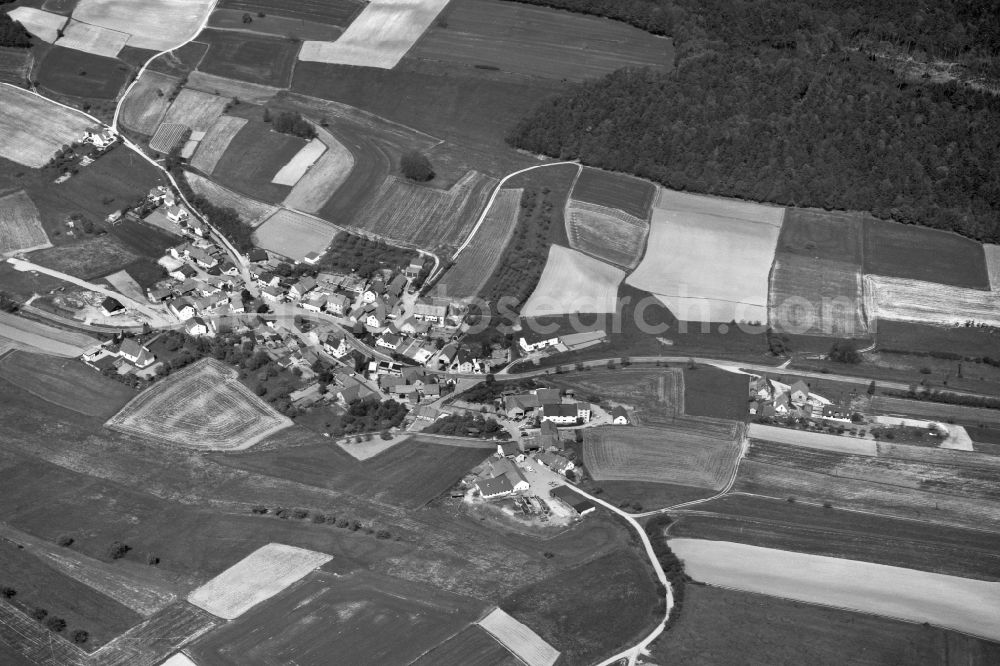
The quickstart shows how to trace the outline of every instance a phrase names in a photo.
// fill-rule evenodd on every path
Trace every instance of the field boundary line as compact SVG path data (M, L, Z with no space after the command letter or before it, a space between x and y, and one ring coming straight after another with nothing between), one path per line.
M568 191L568 194L565 200L563 209L564 225L567 240L571 248L573 239L571 232L572 225L570 209L573 201L573 194L577 183L583 171L583 165L579 166Z

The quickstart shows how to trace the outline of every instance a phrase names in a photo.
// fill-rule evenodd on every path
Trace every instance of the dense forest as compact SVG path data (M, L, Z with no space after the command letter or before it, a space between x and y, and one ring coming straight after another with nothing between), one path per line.
M21 23L12 19L5 13L0 13L0 46L9 47L27 48L32 46L31 36Z
M720 0L649 0L663 11L669 34L678 35L678 66L674 72L620 71L599 80L582 83L544 103L510 132L509 141L517 147L647 177L673 188L803 206L868 210L879 216L956 231L981 240L1000 241L1000 171L993 166L1000 144L1000 98L961 84L906 81L878 63L860 44L877 41L909 52L995 61L1000 45L1000 3L907 1L889 6L855 0L724 2ZM552 0L551 5L599 7L599 2Z

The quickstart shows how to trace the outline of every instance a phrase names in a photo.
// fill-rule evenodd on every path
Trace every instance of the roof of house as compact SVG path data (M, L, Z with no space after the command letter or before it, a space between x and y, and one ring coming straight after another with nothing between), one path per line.
M126 309L125 308L124 305L117 300L107 295L102 301L101 305L104 310L108 312L114 312Z
M380 279L376 279L369 285L366 291L369 291L377 295L380 295L385 292L385 286L384 282Z
M344 295L339 293L328 296L327 303L334 304L339 304L343 310L349 303L349 299Z
M264 261L268 261L268 256L266 251L260 248L256 248L251 250L248 254L248 259L253 262Z
M447 316L448 306L446 303L441 305L429 302L418 301L414 303L413 314L423 316L443 317Z
M543 416L552 417L577 417L577 406L573 404L546 404L542 406L542 412Z
M126 338L122 343L120 349L121 354L132 357L136 357L140 355L143 347L133 338Z
M555 453L546 451L540 453L535 456L538 461L553 469L560 470L566 467L570 461L565 457Z
M293 287L299 294L303 294L313 289L318 285L315 279L311 277L304 277L297 282Z
M800 391L809 394L809 387L803 380L799 380L792 384L790 388L790 392L793 393Z
M557 404L561 403L561 393L559 389L544 388L538 389L534 392L540 405L544 405Z
M389 284L387 287L387 292L394 296L399 296L405 287L407 279L403 274L397 274Z
M538 397L533 394L522 394L516 395L506 396L504 400L505 408L509 410L514 409L523 409L521 410L535 409L539 406Z
M481 494L485 497L489 497L513 492L513 486L509 480L504 476L500 476L493 478L479 480L476 484L479 489Z
M531 326L522 328L524 329L517 334L528 344L534 344L539 342L560 338L558 332L541 332L535 331Z
M504 442L498 445L500 450L503 454L505 456L515 455L519 452L519 448L516 442L508 441L509 442Z
M587 402L577 402L575 406L578 411L591 411L591 404Z
M315 294L308 299L307 302L310 305L321 308L327 303L327 296L324 294Z
M616 406L612 408L611 413L612 419L616 419L620 417L628 418L628 414L624 407L620 406Z
M401 340L400 336L389 333L382 334L382 342L387 345L394 346L398 346Z
M593 503L583 497L574 491L568 486L563 485L550 490L550 495L559 499L567 503L579 513L581 513L595 507Z

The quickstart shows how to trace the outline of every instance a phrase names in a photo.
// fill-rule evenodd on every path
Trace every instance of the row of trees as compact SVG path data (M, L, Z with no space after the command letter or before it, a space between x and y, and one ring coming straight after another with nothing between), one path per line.
M29 609L24 608L30 617L44 624L46 628L56 633L62 633L67 627L67 622L61 617L49 614L48 610L42 607L34 607ZM17 589L11 586L5 585L0 587L0 597L15 605L23 606L23 604L18 604L15 599L18 593ZM78 629L69 634L70 640L79 645L85 644L89 639L89 631Z
M393 535L385 528L376 528L372 525L365 526L360 520L341 515L329 514L314 512L301 508L288 509L280 506L271 508L261 505L257 505L251 508L251 513L255 515L272 515L277 518L287 520L291 519L303 521L307 519L314 524L324 524L343 529L349 529L354 532L363 531L374 536L379 539L390 539Z
M272 127L275 131L299 137L308 140L310 140L316 137L316 131L312 124L305 119L300 113L294 112L281 112L276 116L272 117L268 109L265 107L263 119L266 122L271 122Z

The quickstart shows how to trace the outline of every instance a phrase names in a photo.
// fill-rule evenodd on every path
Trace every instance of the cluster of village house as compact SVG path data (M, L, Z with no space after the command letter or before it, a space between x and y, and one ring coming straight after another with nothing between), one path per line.
M804 381L798 380L789 386L772 380L766 377L759 377L750 383L749 414L759 419L785 419L785 418L850 422L851 418L851 411L849 407L833 404L825 398L810 392L810 388Z
M572 400L572 396L564 397L559 389L548 389L542 388L525 393L503 396L503 411L508 418L516 420L537 417L541 423L550 422L555 425L580 425L589 422L592 417L593 411L590 403ZM630 422L627 411L618 405L611 410L612 425L626 425Z

